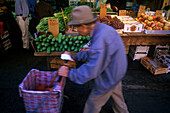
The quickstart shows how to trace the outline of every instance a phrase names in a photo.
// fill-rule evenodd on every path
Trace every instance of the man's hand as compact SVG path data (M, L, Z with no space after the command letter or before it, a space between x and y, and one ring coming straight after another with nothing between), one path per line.
M58 71L58 73L59 75L64 77L68 77L68 67L66 66L61 66Z

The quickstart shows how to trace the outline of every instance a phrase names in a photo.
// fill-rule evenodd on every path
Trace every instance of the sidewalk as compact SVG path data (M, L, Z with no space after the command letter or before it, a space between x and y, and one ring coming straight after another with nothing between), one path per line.
M123 80L123 91L125 99L130 113L170 113L170 108L169 110L170 102L170 74L166 74L158 75L157 76L153 75L147 70L137 61L133 61L128 57L129 65L127 73ZM32 69L47 70L46 59L45 57L35 57L33 54L33 50L27 51L29 52L24 52L20 50L15 50L9 55L4 58L6 59L1 60L0 71L0 96L1 94L0 101L1 102L0 111L3 113L24 113L25 111L23 99L19 97L18 85L20 84L28 72ZM89 87L88 83L83 85L78 85L74 83L67 79L67 81L64 92L64 101L62 113L82 113L84 105L89 93ZM101 113L114 113L111 108L110 100L102 109Z

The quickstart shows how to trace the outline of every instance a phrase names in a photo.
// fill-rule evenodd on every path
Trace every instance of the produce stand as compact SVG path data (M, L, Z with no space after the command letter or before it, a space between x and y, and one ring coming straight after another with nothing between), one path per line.
M122 33L124 34L120 34L120 35L125 46L129 47L131 45L170 45L170 35L168 34L153 34L137 33ZM46 57L48 69L49 69L49 62L54 58L57 56L59 56L63 53L62 51L58 52L57 51L53 52L52 52L49 54L46 53L46 51L40 52L36 52L35 50L34 55L35 56L44 56ZM74 55L78 52L71 51L71 54Z
M94 12L93 13L98 15L102 13L105 16L99 16L98 20L97 21L108 25L114 28L120 35L125 46L126 50L127 54L128 53L128 49L130 45L148 46L149 45L170 45L170 43L169 36L170 36L168 27L170 23L162 19L164 18L143 14L142 10L138 12L140 12L140 16L133 18L131 16L127 16L127 12L125 16L118 16L118 12L112 12L105 10L103 10L97 9L99 10L94 10ZM61 38L63 39L59 41L58 46L57 43L55 49L53 49L54 47L51 49L51 53L47 51L47 46L44 47L44 43L47 41L43 41L37 42L37 45L41 45L36 47L37 51L35 50L34 56L45 56L47 59L47 63L49 69L49 64L52 59L57 56L58 57L66 50L70 51L73 55L77 53L80 49L76 50L72 49L73 50L64 47L64 50L63 48L62 41L64 41L65 42L63 42L65 46L69 46L71 48L70 43L69 45L68 40L66 44L65 38ZM68 8L61 12L66 12L67 16L66 15L66 20L68 19L67 15L71 13L70 9L72 8ZM58 18L60 17L65 19L65 17L60 15L62 14L60 13L55 13L56 17ZM53 44L47 44L51 47L54 46L54 42L52 41ZM70 29L67 29L69 28L65 29L65 33ZM65 34L62 36L68 36L68 34ZM104 8L102 9L106 8L101 6L101 9ZM38 49L42 47L45 49ZM48 29L48 26L45 26L42 28L47 27ZM61 26L58 27L61 29ZM63 21L59 21L59 23L61 22ZM39 43L44 42L41 44ZM50 37L49 40L51 40ZM46 42L49 43L49 42L50 41ZM65 25L66 27L66 22Z

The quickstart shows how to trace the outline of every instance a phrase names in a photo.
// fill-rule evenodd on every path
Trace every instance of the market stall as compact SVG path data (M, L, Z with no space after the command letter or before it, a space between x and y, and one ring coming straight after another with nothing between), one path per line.
M97 9L94 10L93 14L98 14L99 18L98 21L111 26L117 30L121 37L123 41L126 48L127 54L128 54L130 44L131 45L147 46L152 45L170 45L170 41L169 38L170 34L169 25L170 25L168 21L158 16L161 15L162 17L162 13L154 13L158 15L157 16L151 15L143 14L143 10L147 7L140 6L139 11L137 15L138 16L134 18L130 16L128 16L130 11L123 10L119 10L119 16L117 12L111 12L111 10L108 10L107 5L101 5L101 7ZM54 17L52 17L44 18L37 27L38 32L39 31L45 31L45 30L49 31L48 29L47 20L51 18L58 18L59 20L59 30L60 34L62 31L62 36L68 37L68 35L73 35L72 32L76 33L76 30L73 28L66 28L69 26L65 25L69 22L70 17L69 16L71 12L72 8L70 7L66 7L63 11L54 14ZM33 44L34 48L35 51L34 56L46 56L47 58L47 65L49 65L50 61L56 56L60 56L63 52L67 50L71 52L72 54L76 54L87 42L86 40L85 44L82 39L83 46L82 44L81 47L77 47L78 50L73 49L72 50L70 45L70 49L67 49L68 43L60 44L59 45L61 49L60 50L54 47L51 47L51 49L54 48L56 49L50 51L52 52L48 53L45 46L44 49L39 51L36 44ZM41 25L41 23L45 24L46 26ZM65 40L65 39L61 41L67 42ZM72 36L73 40L75 36ZM63 32L65 29L65 33ZM54 45L48 44L52 46ZM97 13L95 12L98 11ZM134 17L134 12L133 15Z

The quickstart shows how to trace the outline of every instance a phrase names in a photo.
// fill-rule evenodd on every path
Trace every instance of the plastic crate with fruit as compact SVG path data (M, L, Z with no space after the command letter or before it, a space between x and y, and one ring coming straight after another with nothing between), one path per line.
M153 15L147 15L142 13L141 16L136 18L136 20L142 24L143 24L143 25L145 29L145 33L148 34L170 34L170 22L165 21L162 17L157 17Z

